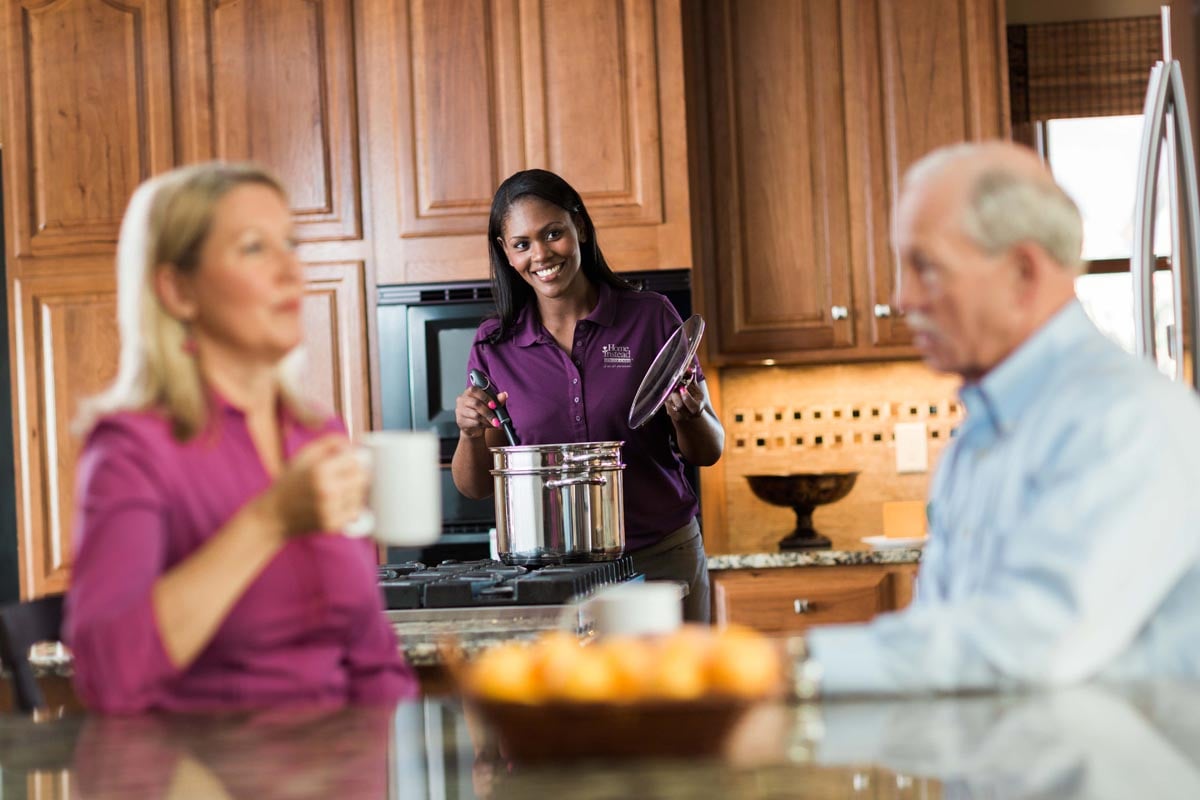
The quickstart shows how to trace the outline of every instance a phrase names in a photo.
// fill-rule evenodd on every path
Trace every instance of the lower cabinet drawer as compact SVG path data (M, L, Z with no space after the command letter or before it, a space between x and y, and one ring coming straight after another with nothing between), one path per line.
M865 622L881 612L893 610L908 602L910 592L905 592L902 583L911 580L911 575L882 569L848 568L803 568L792 570L733 571L713 574L712 583L714 622L721 624L735 623L749 626L765 632L797 632L814 625Z

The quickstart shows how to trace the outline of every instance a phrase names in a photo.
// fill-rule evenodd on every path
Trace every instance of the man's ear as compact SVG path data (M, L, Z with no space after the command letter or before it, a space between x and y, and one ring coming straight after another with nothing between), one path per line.
M172 264L161 264L154 268L154 286L157 297L169 314L180 321L189 322L195 318L198 310L189 278Z
M1022 242L1015 245L1010 251L1012 275L1016 297L1024 305L1030 304L1037 296L1042 287L1045 268L1055 266L1048 263L1047 255L1036 245L1028 242Z

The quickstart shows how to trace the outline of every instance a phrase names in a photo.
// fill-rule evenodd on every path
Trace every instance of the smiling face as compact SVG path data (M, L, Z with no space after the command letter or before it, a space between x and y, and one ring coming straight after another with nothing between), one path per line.
M189 323L201 354L220 354L240 360L273 365L300 344L302 338L301 307L304 286L302 267L296 255L291 215L282 195L266 185L247 183L230 191L217 203L209 232L204 240L196 269L178 279L182 316Z
M566 210L535 196L526 195L512 203L505 218L498 241L508 262L521 278L533 288L540 302L544 299L562 299L586 289L587 279L582 273L580 244L586 241L586 235L580 233L576 220Z

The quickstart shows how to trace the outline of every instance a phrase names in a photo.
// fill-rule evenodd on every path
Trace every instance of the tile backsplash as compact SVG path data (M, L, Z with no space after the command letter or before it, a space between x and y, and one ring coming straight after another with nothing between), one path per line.
M721 371L722 419L726 430L725 469L728 545L730 552L774 551L778 541L795 527L795 515L790 509L770 505L753 495L744 477L748 474L860 470L860 474L851 493L841 501L816 509L813 524L840 549L862 549L861 537L882 533L882 502L924 499L936 460L964 415L957 396L958 378L935 373L918 362L893 362L854 365L731 368ZM897 473L894 426L906 422L925 423L930 470L922 473Z

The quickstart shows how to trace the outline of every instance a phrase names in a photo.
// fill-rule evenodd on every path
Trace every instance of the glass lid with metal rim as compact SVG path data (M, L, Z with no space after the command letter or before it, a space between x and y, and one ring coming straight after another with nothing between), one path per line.
M639 428L651 419L664 404L668 396L680 386L696 355L705 327L704 321L700 315L693 315L672 334L661 348L645 375L635 395L629 414L628 422L631 428Z

